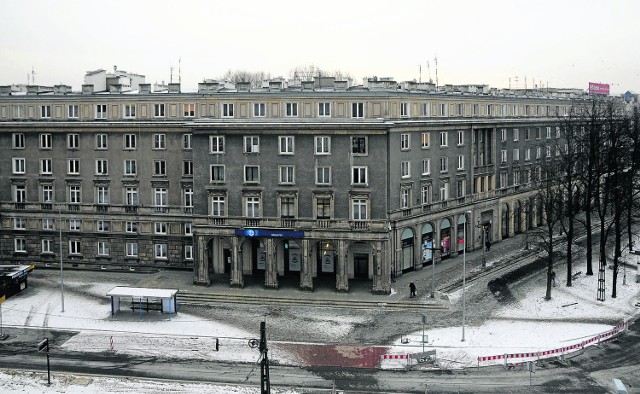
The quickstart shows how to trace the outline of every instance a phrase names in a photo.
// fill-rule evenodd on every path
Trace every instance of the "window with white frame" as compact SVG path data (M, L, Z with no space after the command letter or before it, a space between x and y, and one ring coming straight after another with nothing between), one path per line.
M24 149L25 147L25 137L23 133L16 133L12 134L12 148L15 149Z
M464 170L464 155L458 155L458 161L457 170L460 170L458 171Z
M107 105L105 104L96 104L95 111L95 118L98 119L106 119L107 117Z
M259 153L259 136L244 136L244 153Z
M367 167L365 166L356 166L352 167L352 184L355 185L366 185L367 183Z
M445 201L449 199L449 183L447 182L441 182L440 189L440 201Z
M448 116L448 104L446 103L440 103L440 115L441 117L445 117Z
M368 199L354 198L352 201L352 220L358 221L367 220L367 213Z
M430 168L430 158L426 158L422 160L422 175L428 175L431 173Z
M70 104L72 105L68 105L68 118L73 119L79 118L79 105L75 104Z
M13 229L16 230L26 230L26 218L18 217L17 218L13 218Z
M97 186L96 189L96 203L99 204L109 204L110 200L109 193L109 187L107 186Z
M519 129L515 128L517 129L513 129L513 141L515 142L519 141Z
M356 102L352 103L352 110L351 114L352 118L364 118L364 103L360 102Z
M279 154L285 154L289 155L294 154L294 137L292 136L279 136Z
M154 142L153 150L154 149L158 150L162 150L166 149L166 135L164 134L154 134L153 136Z
M210 182L215 183L220 183L225 182L225 166L220 164L212 164L214 165L210 165Z
M227 118L233 118L234 116L234 104L232 103L223 103L222 106L222 117Z
M256 218L260 217L260 197L258 196L246 196L245 201L246 217L251 218Z
M27 251L27 247L26 240L23 238L14 238L14 252L19 253L26 253Z
M184 256L185 260L193 260L193 245L185 245L184 248Z
M124 149L129 150L133 150L137 149L137 141L136 134L125 134L124 137Z
M448 172L448 157L441 157L440 160L440 172Z
M430 204L432 200L432 188L430 184L426 184L421 186L421 204Z
M464 104L460 103L457 103L456 106L456 115L459 116L464 116Z
M67 134L67 148L70 149L79 149L79 134Z
M159 208L166 208L168 205L168 192L167 188L163 188L161 187L159 188L154 188L153 193L154 198L153 203L154 203L154 207Z
M520 171L518 170L514 170L513 173L513 184L514 186L518 186L520 183Z
M409 103L403 102L404 103L400 103L400 116L403 117L408 117L410 116L409 107L410 109Z
M47 133L42 133L44 134L40 134L40 149L52 149L52 135Z
M457 196L458 198L463 197L466 195L466 180L464 179L458 179L456 182L456 190Z
M184 160L183 163L183 170L182 175L185 177L193 177L194 174L193 169L193 161L189 160Z
M253 116L256 117L265 117L266 115L266 107L265 103L254 103L253 106Z
M526 148L525 151L525 156L524 160L526 161L530 160L530 148Z
M154 117L165 117L165 104L161 103L162 104L154 104Z
M188 222L189 223L184 223L183 228L183 232L185 236L193 236L193 228L192 223Z
M167 174L166 161L164 160L154 160L154 171L153 175L156 176L166 176Z
M81 220L79 219L69 219L69 230L72 231L80 231L81 229Z
M95 174L98 175L108 175L108 160L106 159L96 159L95 162Z
M352 137L351 138L351 153L355 155L366 155L368 151L367 146L367 137L365 136L354 136Z
M101 220L97 220L96 223L96 231L99 232L109 232L110 230L110 221Z
M104 150L108 149L108 139L107 134L96 134L96 149L100 150Z
M186 103L184 104L183 105L183 116L186 117L195 117L196 105L195 103Z
M501 188L505 188L508 187L508 173L506 172L501 172L500 175L500 186Z
M192 134L183 134L182 138L183 144L183 149L186 150L192 150Z
M541 129L540 127L536 127L535 130L535 136L536 140L540 140L541 138Z
M487 105L486 106L486 116L493 116L492 107L494 107L490 104L489 104Z
M135 176L137 173L137 163L135 159L129 159L124 161L124 176Z
M53 159L40 159L40 174L45 175L50 175L53 173L52 160Z
M472 116L474 116L474 117L479 115L479 105L477 104L472 104Z
M282 196L279 198L280 202L280 218L296 218L295 203L295 197L291 196Z
M423 117L427 117L431 116L431 107L430 103L422 103L421 106L421 113Z
M16 118L23 118L24 116L24 106L20 105L13 105L13 117Z
M163 260L168 258L168 249L167 244L161 243L163 244L154 244L154 255L156 259L163 259Z
M428 132L422 132L421 135L421 146L423 149L431 147L430 146L430 133Z
M134 221L126 221L125 224L125 232L128 233L132 233L137 234L138 232L138 222Z
M168 224L165 222L155 222L154 225L154 234L161 235L166 235L167 233Z
M410 134L406 133L404 133L400 135L400 139L401 145L400 143L401 150L409 150L410 148Z
M20 184L14 186L14 201L18 203L21 203L26 202L26 185L20 185Z
M316 219L331 219L331 197L318 196L315 198L316 212Z
M506 142L507 140L507 129L503 129L505 128L501 129L501 142Z
M126 118L135 118L136 116L136 105L134 104L124 104L123 107L123 117Z
M546 146L546 156L547 158L551 157L551 146Z
M211 199L211 215L213 216L220 217L225 216L225 207L226 197L224 196L212 196Z
M192 187L185 187L183 190L183 198L184 208L188 209L192 209L194 206L193 195L194 197L194 192Z
M410 189L408 188L402 188L400 194L400 208L403 209L408 209L410 205Z
M51 203L55 200L53 200L54 196L54 190L53 185L50 185L46 184L41 186L42 194L42 202L45 203Z
M516 162L514 161L519 161L519 155L520 149L516 148L517 149L513 149L513 161Z
M13 158L12 163L13 161L13 174L25 174L26 172L26 159L24 158Z
M256 183L260 182L260 170L259 166L253 165L247 165L249 166L244 166L244 182L247 183Z
M53 247L54 245L52 240L50 239L42 239L41 242L41 253L45 254L49 254L53 253Z
M460 130L459 130L457 134L458 134L458 138L457 145L459 146L463 146L464 144L464 131Z
M401 178L409 178L410 176L410 162L408 161L402 161L401 164Z
M279 166L279 183L282 184L294 184L294 166L289 165L285 165L283 166Z
M560 138L561 134L561 130L559 126L556 126L555 129L555 138Z
M43 105L40 107L41 111L41 118L51 118L51 106L49 105Z
M503 163L503 164L507 162L507 150L501 150L501 163Z
M68 169L67 173L70 175L79 175L80 173L80 160L78 159L68 159Z
M224 153L225 145L225 140L224 136L213 135L209 137L210 143L210 153L213 154L220 154Z
M448 133L446 132L440 132L440 146L443 147L449 146L448 145Z
M331 115L331 104L328 102L321 102L323 103L318 103L318 116L321 117L330 117Z
M552 128L550 127L546 127L546 139L550 139L552 134Z
M327 155L331 153L331 149L330 151L331 145L331 140L329 136L315 136L315 154L318 155Z
M70 240L69 243L69 254L74 255L80 255L81 253L81 244L79 240Z
M138 243L136 242L126 242L126 257L137 257L138 255Z
M316 168L316 184L319 185L331 185L331 168L330 166L326 166L322 167L322 166Z
M286 103L285 106L285 117L297 117L298 115L298 103Z
M541 157L541 147L537 147L536 150L536 159L540 159Z

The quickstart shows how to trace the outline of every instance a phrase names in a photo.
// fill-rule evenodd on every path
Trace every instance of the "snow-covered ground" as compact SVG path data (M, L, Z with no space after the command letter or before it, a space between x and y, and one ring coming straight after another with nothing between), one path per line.
M247 346L247 340L257 335L231 325L181 312L172 316L143 312L142 316L124 310L112 318L106 292L123 283L103 283L93 284L68 282L64 285L70 289L82 289L82 293L70 291L65 293L63 313L58 289L31 287L21 295L8 299L2 306L2 321L5 326L23 326L72 330L80 332L62 345L65 350L88 352L112 351L136 355L214 360L257 361L259 352ZM636 270L629 270L625 286L621 270L618 280L618 297L611 299L611 271L607 269L606 302L596 301L597 276L578 275L570 288L564 287L563 263L556 268L558 286L553 288L551 301L544 301L545 288L533 282L511 288L517 301L494 313L492 318L480 326L465 326L463 343L461 325L427 330L428 342L424 344L424 350L436 350L440 366L450 368L476 366L480 357L502 354L545 351L572 345L609 330L638 313L640 285L634 282ZM43 386L47 376L39 374L37 379L26 379L23 372L6 371L0 374L0 391L8 393L19 392L159 392L248 393L259 392L254 388L158 382L131 379L79 378L63 375L54 376L52 387ZM327 324L322 327L326 336L341 337L355 325L366 321L366 317L356 315L351 320L332 316L325 309ZM387 353L397 355L421 353L423 349L420 330L398 339ZM270 358L281 364L295 364L298 359L272 342L270 348ZM400 368L406 366L406 360L383 360L382 368ZM457 305L461 302L461 291L448 295L452 304ZM215 338L220 338L220 350L215 352ZM474 310L467 310L467 316L472 316Z

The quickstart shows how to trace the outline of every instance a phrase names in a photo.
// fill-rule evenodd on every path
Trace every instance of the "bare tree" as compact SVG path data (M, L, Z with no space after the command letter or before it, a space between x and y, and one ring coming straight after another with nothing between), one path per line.
M254 72L243 70L228 70L223 77L224 80L235 83L242 82L249 82L252 89L253 88L260 88L264 80L271 79L270 74L263 71Z

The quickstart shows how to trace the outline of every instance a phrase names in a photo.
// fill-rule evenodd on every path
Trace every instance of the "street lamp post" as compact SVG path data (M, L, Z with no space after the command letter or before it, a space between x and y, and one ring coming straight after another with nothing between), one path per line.
M62 208L59 206L59 225L58 223L59 231L59 243L60 265L60 277L61 299L61 312L64 312L64 295L63 272L63 257L62 234L62 219L61 212Z
M467 214L471 215L471 211L465 211L465 218L463 230L463 298L462 329L462 342L466 341L465 340L465 328L466 292L466 242ZM484 245L483 250L484 252Z

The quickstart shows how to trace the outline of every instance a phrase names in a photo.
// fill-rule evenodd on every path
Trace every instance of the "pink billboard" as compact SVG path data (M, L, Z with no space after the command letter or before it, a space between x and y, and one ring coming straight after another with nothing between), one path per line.
M589 82L589 88L588 93L590 94L605 95L609 95L609 84L605 84Z

